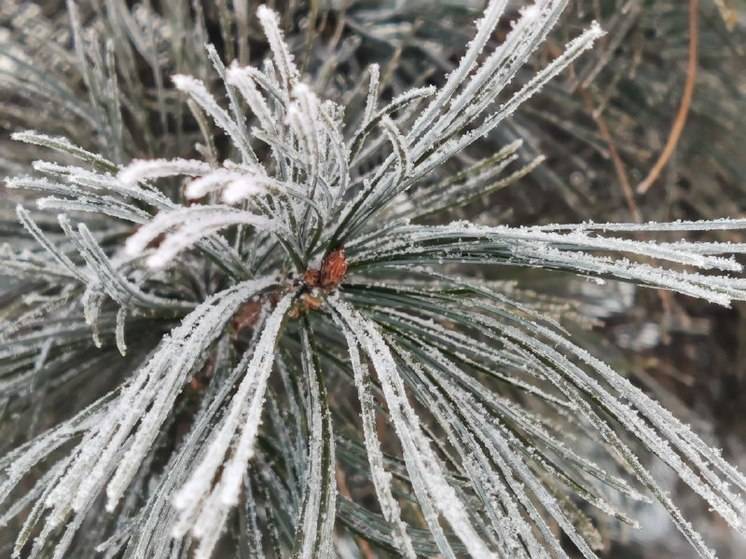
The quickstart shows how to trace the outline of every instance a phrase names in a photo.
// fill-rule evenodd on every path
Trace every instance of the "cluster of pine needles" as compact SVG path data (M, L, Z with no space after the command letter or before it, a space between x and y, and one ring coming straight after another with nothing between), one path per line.
M739 235L746 227L737 206L723 212L693 196L694 215L659 216L643 197L674 188L666 174L685 145L677 128L697 119L691 63L670 134L638 141L614 136L633 132L628 116L659 95L629 95L637 76L654 73L661 56L645 32L668 13L691 57L700 41L716 40L698 26L700 10L723 27L733 21L725 1L686 12L681 2L599 1L589 11L563 0L464 2L245 2L69 0L65 4L9 0L0 7L0 117L9 137L1 141L0 168L7 174L0 205L0 555L17 558L402 557L598 557L622 526L636 527L644 507L659 507L701 558L716 555L656 476L661 467L671 471L735 533L746 535L746 476L652 397L578 341L597 323L578 300L530 289L520 281L527 268L551 281L619 282L651 287L724 306L746 299ZM499 212L484 201L516 182L539 182L579 218L570 225L536 201ZM736 163L710 156L725 184L739 173ZM710 87L723 73L695 59Z

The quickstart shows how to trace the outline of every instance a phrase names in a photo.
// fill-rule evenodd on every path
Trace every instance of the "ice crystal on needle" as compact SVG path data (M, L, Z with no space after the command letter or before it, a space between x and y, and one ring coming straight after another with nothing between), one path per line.
M530 295L508 282L478 280L465 265L542 268L666 289L723 305L746 298L739 243L652 240L655 233L746 228L742 220L636 224L614 223L515 227L443 221L450 211L518 180L542 161L514 170L519 140L452 173L452 163L585 51L604 33L595 24L571 40L549 64L510 95L507 88L559 19L566 0L538 0L518 13L501 44L492 39L509 2L489 1L465 54L440 87L416 87L382 103L386 72L371 64L364 91L341 94L329 85L329 65L302 67L301 51L287 44L277 13L263 5L254 13L270 49L259 67L235 62L226 68L214 46L206 46L203 70L193 75L160 76L159 55L172 36L157 27L144 32L121 2L106 5L115 32L102 53L96 31L86 32L75 2L69 1L75 56L90 101L65 98L98 129L101 156L59 136L29 131L13 135L33 149L56 151L66 163L36 161L31 172L6 181L12 192L34 193L39 211L28 210L28 193L15 211L24 235L2 252L2 273L14 279L1 306L7 329L0 336L0 402L23 414L34 409L39 391L56 396L63 386L90 382L99 396L70 418L48 427L0 457L0 525L19 529L10 554L15 557L212 557L231 548L242 556L331 557L351 538L404 556L567 557L571 546L585 558L595 557L601 538L592 521L602 515L635 526L630 503L649 500L663 507L702 558L714 555L647 468L650 455L667 465L734 530L744 533L744 476L643 391L574 343L560 316L561 301ZM133 84L117 74L134 61L133 48L154 70L161 127L171 126L164 104L184 102L193 117L194 150L153 157L131 156L133 129L146 121L130 113ZM366 480L378 503L373 509L357 500L346 479ZM239 29L248 30L249 15L220 5Z

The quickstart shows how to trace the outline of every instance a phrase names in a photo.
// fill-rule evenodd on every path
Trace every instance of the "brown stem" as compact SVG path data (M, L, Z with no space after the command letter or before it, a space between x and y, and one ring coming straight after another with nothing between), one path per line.
M696 79L698 62L699 24L699 0L689 0L689 52L687 72L687 78L680 106L672 127L665 147L656 163L650 171L647 177L637 186L637 192L641 194L646 193L658 178L673 154L683 132L690 109L693 97Z
M586 109L590 114L595 122L601 136L606 143L613 163L614 168L622 190L626 203L634 221L641 222L641 216L634 197L634 193L625 168L607 124L602 115L594 109L592 96L587 89L580 89L580 93L586 106Z

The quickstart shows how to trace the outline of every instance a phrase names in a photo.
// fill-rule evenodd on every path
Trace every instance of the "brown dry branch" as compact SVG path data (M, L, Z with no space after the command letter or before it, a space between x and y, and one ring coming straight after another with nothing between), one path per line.
M694 93L697 72L698 60L699 26L699 0L689 0L689 50L687 72L687 77L680 106L671 129L666 145L659 158L645 179L637 186L637 192L644 195L656 181L674 153L683 132L691 106Z

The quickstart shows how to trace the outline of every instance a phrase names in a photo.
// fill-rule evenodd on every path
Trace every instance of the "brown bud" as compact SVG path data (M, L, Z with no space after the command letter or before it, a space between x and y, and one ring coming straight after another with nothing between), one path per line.
M309 294L304 294L302 297L302 301L304 306L306 310L312 310L310 311L318 310L322 305L322 300Z
M336 288L343 280L346 274L348 268L348 264L344 248L339 248L327 254L322 263L321 267L319 284L323 289L328 290Z
M313 288L319 286L320 276L320 271L316 269L310 268L305 272L303 279L304 283L309 287Z

